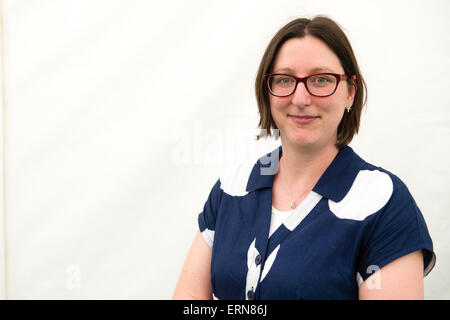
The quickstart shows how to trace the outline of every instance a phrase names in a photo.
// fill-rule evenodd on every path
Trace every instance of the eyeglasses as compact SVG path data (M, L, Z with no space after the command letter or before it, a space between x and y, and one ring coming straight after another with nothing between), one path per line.
M298 83L303 82L307 90L312 96L321 97L326 97L332 95L336 90L338 85L341 80L347 80L348 76L344 74L326 73L317 73L302 78L286 74L268 74L264 76L267 87L271 94L278 97L285 97L293 94L297 87Z

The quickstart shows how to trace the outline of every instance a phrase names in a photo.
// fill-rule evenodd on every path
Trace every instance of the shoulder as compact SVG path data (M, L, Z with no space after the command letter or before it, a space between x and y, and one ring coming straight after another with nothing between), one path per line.
M360 168L360 169L352 186L356 189L366 189L366 192L372 192L376 194L380 193L384 193L389 200L392 196L407 189L406 185L397 174L380 166L377 166L364 160L363 159L364 164Z
M409 200L410 196L404 183L397 175L381 167L376 166L364 161L351 185L350 189L341 201L337 202L329 200L329 205L330 209L337 217L347 219L362 221L371 215L385 208L389 203Z
M252 171L255 165L257 159L253 161L253 160L242 161L236 164L231 165L223 169L220 175L219 179L220 183L220 187L223 192L231 196L244 196L248 193L247 188L248 182Z
M220 178L221 187L224 192L232 196L245 196L250 192L265 188L270 188L273 184L274 177L278 169L278 164L281 151L281 145L270 152L257 157L255 156L230 167L224 171Z
M382 167L373 165L366 162L358 174L360 180L370 182L372 185L371 191L375 191L378 190L382 191L386 191L386 193L391 195L390 199L394 195L408 190L407 186L397 174Z

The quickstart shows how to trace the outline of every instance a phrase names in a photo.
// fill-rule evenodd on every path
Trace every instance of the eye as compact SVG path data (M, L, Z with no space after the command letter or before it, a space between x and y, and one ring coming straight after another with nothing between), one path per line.
M280 77L275 79L275 82L281 84L288 84L294 81L293 80L293 79L289 77Z
M332 82L331 81L329 77L321 76L317 76L319 77L315 77L311 78L313 79L313 81L320 83Z
M314 76L308 79L308 84L315 86L327 86L335 83L336 81L335 77L328 75L317 75L319 76Z
M272 85L277 86L284 86L282 87L290 86L295 83L295 79L294 79L291 77L284 75L273 76L271 83L272 81Z

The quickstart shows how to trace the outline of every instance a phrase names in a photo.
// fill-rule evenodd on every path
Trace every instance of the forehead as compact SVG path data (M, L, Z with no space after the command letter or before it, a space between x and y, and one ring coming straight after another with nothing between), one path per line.
M272 72L282 72L291 71L298 75L306 75L312 72L326 72L343 73L343 69L339 60L335 53L322 41L312 36L306 36L302 38L294 38L286 41L279 50L275 58Z

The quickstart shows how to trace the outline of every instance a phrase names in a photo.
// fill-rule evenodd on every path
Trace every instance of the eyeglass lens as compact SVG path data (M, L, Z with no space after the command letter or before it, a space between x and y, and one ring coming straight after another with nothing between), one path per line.
M307 89L312 95L321 96L327 96L333 93L336 88L337 84L337 80L335 76L331 75L316 75L308 78L306 82ZM287 96L291 94L295 91L297 82L295 78L287 75L276 75L269 77L268 82L270 90L273 94L280 96Z

